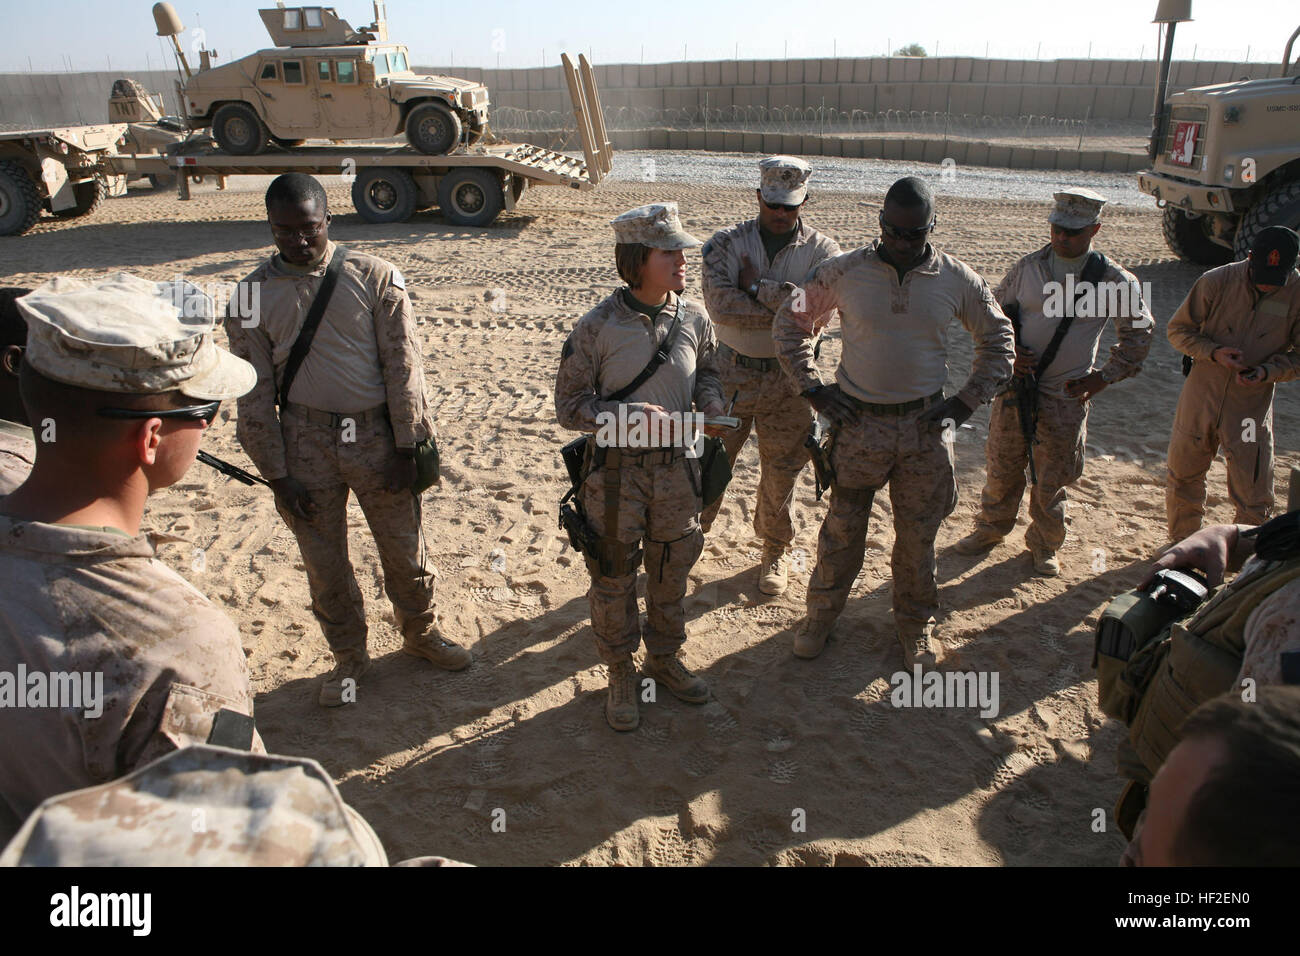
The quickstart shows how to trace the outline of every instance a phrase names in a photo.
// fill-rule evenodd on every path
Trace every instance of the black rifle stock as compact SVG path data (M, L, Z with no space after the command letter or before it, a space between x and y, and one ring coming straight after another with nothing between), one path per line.
M1023 375L1013 375L1012 387L1021 429L1026 445L1031 484L1037 484L1034 450L1038 412L1038 382L1036 376L1030 373ZM1010 303L1003 306L1003 311L1012 321L1014 326L1018 327L1019 317L1019 303Z

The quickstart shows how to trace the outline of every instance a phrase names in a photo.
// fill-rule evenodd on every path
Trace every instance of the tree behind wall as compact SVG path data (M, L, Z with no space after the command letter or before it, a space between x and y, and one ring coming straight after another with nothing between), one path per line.
M923 57L927 56L926 50L919 43L912 43L894 51L894 56L908 56Z

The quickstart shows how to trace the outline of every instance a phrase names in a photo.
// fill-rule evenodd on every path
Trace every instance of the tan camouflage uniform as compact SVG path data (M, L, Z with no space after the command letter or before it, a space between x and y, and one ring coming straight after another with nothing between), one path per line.
M616 414L620 403L603 401L599 396L613 394L630 382L648 363L656 342L662 342L679 309L683 318L670 357L651 378L624 400L625 404L654 403L673 413L723 402L716 366L716 341L710 320L699 303L673 295L654 321L628 306L620 289L581 318L565 344L555 387L556 417L563 428L596 433L601 411ZM684 601L690 570L702 550L703 538L697 519L701 503L699 459L687 458L682 447L628 452L611 448L608 453L620 458L616 540L630 546L644 541L644 565L647 576L645 645L650 654L674 654L686 639ZM636 650L641 642L635 573L604 576L596 560L586 559L593 580L589 595L592 625L602 660L612 665ZM605 490L614 473L608 465L593 472L584 483L581 498L595 534L608 536Z
M401 274L387 261L350 250L313 345L294 380L287 407L277 414L276 393L288 358L336 245L331 241L322 263L312 271L287 269L276 253L243 281L260 284L260 320L255 323L230 315L225 322L233 353L247 359L258 371L258 385L239 402L237 437L266 480L291 476L307 487L317 508L313 519L302 519L276 507L296 537L307 572L313 612L338 663L365 658L367 631L362 599L348 556L346 508L349 490L355 494L373 534L383 568L385 589L404 637L411 641L435 626L434 575L420 560L420 504L406 489L393 494L383 490L383 471L396 460L398 448L410 448L434 432L425 401L423 363L410 303Z
M1114 320L1118 341L1100 372L1109 385L1139 373L1154 334L1154 322L1133 275L1110 262L1099 282L1122 283L1131 288L1139 309L1119 307L1114 315L1075 316L1054 360L1039 383L1039 406L1034 457L1037 484L1030 487L1030 526L1026 534L1027 546L1057 552L1065 541L1066 488L1083 474L1089 403L1067 396L1064 383L1090 375L1107 321ZM1028 454L1013 393L1007 389L994 400L990 416L986 480L975 525L1005 536L1014 526L1027 481ZM1019 303L1023 344L1042 357L1061 318L1043 316L1047 284L1054 281L1050 244L1016 262L993 293L1000 304Z
M1242 261L1212 269L1199 278L1167 326L1168 339L1178 351L1195 359L1180 393L1168 453L1166 501L1169 536L1176 542L1200 529L1205 509L1206 474L1220 447L1226 460L1229 495L1235 507L1235 523L1256 525L1265 522L1273 507L1274 444L1272 407L1274 383L1293 380L1300 372L1300 274L1293 270L1283 288L1261 297L1251 280L1248 262ZM1238 385L1235 372L1213 362L1212 355L1219 346L1241 349L1244 365L1266 367L1267 381L1259 385Z
M35 460L34 433L30 427L0 419L0 495L8 494L25 481Z
M964 263L928 245L926 257L899 282L895 268L880 259L876 243L823 262L807 287L810 300L826 291L839 312L844 345L836 380L842 391L863 408L856 422L837 430L832 458L836 474L829 510L819 533L817 563L808 586L808 619L828 623L840 614L863 562L872 498L888 482L896 535L892 558L894 618L898 633L909 637L929 630L938 609L934 541L943 519L954 510L957 492L951 446L917 426L924 407L893 415L862 405L934 404L947 376L947 329L956 317L974 338L975 357L970 377L957 396L970 408L978 408L1010 374L1013 360L1012 329L985 282ZM811 337L795 322L788 299L775 316L774 334L782 364L801 393L822 383L814 370Z
M784 550L791 544L794 534L791 511L794 483L809 458L805 444L812 422L812 412L780 368L770 334L773 316L788 294L785 283L801 284L818 264L840 253L838 244L805 224L800 218L794 240L768 261L756 218L715 234L703 248L703 293L709 313L722 339L734 330L744 330L733 347L723 344L719 346L718 363L724 396L738 395L731 414L741 420L740 428L725 430L722 436L733 467L752 429L758 432L760 471L754 526L756 534L768 544ZM745 256L761 271L757 298L736 287ZM740 342L751 332L765 333L766 349L746 351ZM710 527L723 504L724 494L701 515L702 526ZM768 369L749 367L766 362Z

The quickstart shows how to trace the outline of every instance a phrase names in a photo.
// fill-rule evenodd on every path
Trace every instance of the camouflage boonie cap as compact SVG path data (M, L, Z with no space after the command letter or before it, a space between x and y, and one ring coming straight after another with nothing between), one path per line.
M48 798L31 815L0 856L0 866L386 866L388 861L380 841L364 819L343 801L330 777L316 761L303 758L259 754L209 745L194 745L171 753L115 781Z
M1098 223L1101 216L1101 211L1107 199L1094 191L1081 187L1077 187L1053 193L1056 204L1049 216L1049 223L1068 229L1077 229Z
M16 301L27 321L28 337L24 360L46 377L66 384L102 391L148 394L178 389L188 396L207 401L238 398L252 389L257 377L253 366L216 345L212 334L216 320L212 300L195 285L184 280L153 282L124 272L90 281L69 277L56 277Z
M765 158L759 164L761 181L760 192L762 198L770 204L791 205L801 205L807 194L807 182L813 170L808 163L795 157L781 155Z
M701 246L702 242L689 234L682 227L675 202L644 205L625 212L611 221L618 243L639 243L648 247L669 250L676 250Z

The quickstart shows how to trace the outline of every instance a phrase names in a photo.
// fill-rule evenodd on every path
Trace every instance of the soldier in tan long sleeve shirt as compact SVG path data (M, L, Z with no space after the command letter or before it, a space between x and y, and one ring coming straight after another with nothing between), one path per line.
M231 313L225 319L232 350L257 369L257 386L239 403L238 438L275 493L277 510L295 535L306 567L313 609L337 663L322 685L319 700L326 707L355 701L356 682L370 666L363 601L348 557L346 511L349 491L355 494L374 536L383 570L384 586L404 638L403 651L453 671L469 666L471 655L439 632L433 596L434 576L420 559L421 503L409 490L415 477L414 445L434 433L425 403L423 365L403 276L383 259L349 251L315 337L281 408L276 407L288 359L328 266L339 248L328 239L329 216L324 191L309 175L293 173L276 178L267 192L268 219L278 252L243 281L254 286L259 310L253 320Z
M1092 240L1101 227L1100 218L1105 199L1090 190L1078 188L1055 193L1056 203L1050 215L1051 244L1018 260L993 293L1006 312L1019 311L1016 376L1034 376L1037 383L1034 459L1036 482L1030 489L1030 525L1025 538L1036 574L1055 576L1061 572L1056 554L1065 540L1066 489L1083 474L1089 399L1109 385L1138 373L1150 347L1155 325L1134 276L1108 260L1096 281L1076 288L1073 281L1087 268ZM986 479L974 531L954 546L960 554L981 554L998 544L1014 527L1024 493L1029 455L1014 389L1008 388L995 399L990 415ZM1101 334L1113 320L1118 338L1107 363L1094 370ZM1069 322L1054 356L1045 355L1059 328Z
M1292 380L1300 373L1300 275L1295 271L1297 234L1283 227L1270 227L1260 232L1248 260L1214 268L1201 276L1168 324L1167 334L1174 347L1194 361L1179 396L1168 453L1166 501L1169 538L1177 542L1199 529L1203 518L1206 489L1205 476L1219 448L1223 449L1236 524L1261 524L1274 506L1272 404L1274 383Z
M590 469L582 481L579 502L596 545L585 556L592 583L589 593L592 626L601 658L608 667L607 721L616 731L631 731L639 725L638 697L632 656L643 641L637 599L637 571L644 554L646 577L645 672L680 699L698 705L709 700L708 684L686 668L677 654L686 640L684 600L690 570L702 551L703 535L698 524L702 487L701 461L690 453L684 431L659 425L697 410L709 416L722 414L722 396L716 366L717 345L712 323L698 302L681 298L686 272L684 249L701 244L682 229L675 203L640 206L614 219L618 273L628 282L581 318L563 347L555 388L556 419L563 428L596 433L588 445ZM609 399L633 383L672 333L674 337L665 360L629 394L617 401ZM613 420L630 423L626 430L608 427Z
M822 650L863 563L871 502L879 488L889 484L896 536L892 559L894 624L907 661L935 662L930 638L938 605L933 544L940 524L955 506L957 493L951 442L956 428L1012 374L1013 330L985 282L972 269L926 242L935 222L933 197L925 182L909 176L890 187L880 217L882 236L877 242L824 262L807 285L793 294L777 313L773 331L782 365L812 406L836 423L832 462L835 472L830 508L819 533L817 563L808 586L807 615L794 641L795 656L811 659ZM813 364L812 336L831 309L838 309L844 345L835 384L822 385ZM972 336L976 352L970 377L958 394L945 400L949 324L955 317Z
M757 430L760 471L753 530L765 541L759 568L759 591L773 595L783 593L787 584L786 552L793 540L792 506L794 485L809 456L805 443L813 417L779 366L772 334L772 318L794 284L802 283L817 265L841 252L838 243L809 226L801 215L812 167L796 157L776 156L760 161L761 185L757 191L758 217L716 233L702 248L704 298L719 339L719 367L725 396L737 396L731 414L740 419L741 427L724 432L723 439L733 467L752 429ZM722 505L722 496L703 512L700 520L706 534Z

